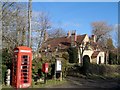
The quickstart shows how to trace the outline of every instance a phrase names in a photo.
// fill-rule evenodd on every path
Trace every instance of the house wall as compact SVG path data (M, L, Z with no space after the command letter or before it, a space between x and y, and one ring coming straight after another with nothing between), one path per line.
M77 62L81 63L80 51L78 48L78 59L79 61Z
M96 64L97 62L97 58L93 58L92 61L92 63Z
M97 64L99 64L99 57L101 57L101 64L104 64L105 60L105 57L104 52L100 52L97 57Z
M84 55L88 55L90 58L90 63L91 61L91 56L93 52L94 51L89 50L85 50L83 53L83 58L84 56ZM89 38L87 34L83 40L84 44L86 44L86 42L89 42ZM83 62L81 61L79 53L78 52L79 63ZM80 49L81 51L82 53L82 48Z

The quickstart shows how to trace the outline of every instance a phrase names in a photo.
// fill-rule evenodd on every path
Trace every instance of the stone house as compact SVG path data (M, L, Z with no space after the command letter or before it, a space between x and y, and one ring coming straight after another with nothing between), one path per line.
M93 35L90 37L86 34L81 35L77 35L76 32L72 32L71 34L69 31L65 37L51 38L46 38L46 36L44 40L46 41L43 44L41 50L40 48L41 52L49 52L53 53L54 52L61 51L66 52L68 48L72 46L73 47L77 47L78 49L78 62L80 63L84 62L81 60L85 60L83 58L87 57L85 56L89 57L91 63L101 64L105 63L105 54L101 47L100 47L96 41L96 37L97 36Z

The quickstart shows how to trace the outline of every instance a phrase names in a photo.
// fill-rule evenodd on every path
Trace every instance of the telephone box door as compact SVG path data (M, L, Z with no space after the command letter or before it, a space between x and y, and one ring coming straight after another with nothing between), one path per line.
M22 55L21 58L21 85L23 88L29 86L29 73L30 69L29 71L30 65L30 61L29 57L30 59L29 55Z

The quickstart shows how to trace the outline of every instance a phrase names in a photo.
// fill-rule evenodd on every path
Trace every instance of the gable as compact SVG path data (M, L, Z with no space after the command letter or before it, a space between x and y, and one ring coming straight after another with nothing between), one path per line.
M84 43L85 41L85 43L90 41L89 38L87 34L85 34L85 36L83 40Z

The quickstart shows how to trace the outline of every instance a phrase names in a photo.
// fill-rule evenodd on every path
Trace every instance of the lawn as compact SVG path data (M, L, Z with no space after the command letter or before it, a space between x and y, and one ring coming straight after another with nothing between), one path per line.
M34 81L32 85L30 88L47 88L58 85L63 84L68 82L64 79L64 80L61 81L57 80L47 80L46 84L40 83L40 82L36 84L38 85L35 85Z
M28 88L48 88L53 86L60 85L68 82L64 79L62 81L56 80L47 80L46 84L40 83L40 82L36 84L34 83L36 82L32 82L32 86ZM2 90L3 90L9 89L13 87L11 86L2 85L2 89L3 88Z

